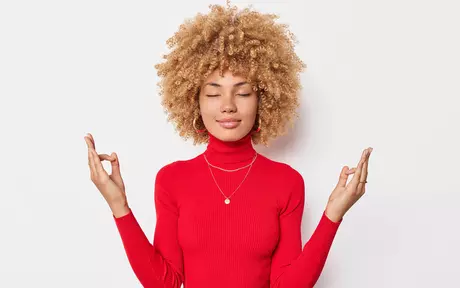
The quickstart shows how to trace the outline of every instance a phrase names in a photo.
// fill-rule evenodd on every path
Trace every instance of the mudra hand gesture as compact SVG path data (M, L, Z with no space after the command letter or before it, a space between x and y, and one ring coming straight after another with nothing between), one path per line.
M97 154L95 147L95 143L92 135L88 133L85 137L85 141L88 147L88 163L90 170L90 178L102 195L110 207L113 213L116 217L124 215L128 210L125 191L125 186L121 176L119 163L117 153L112 153L111 155L103 154ZM100 162L105 160L110 161L112 173L109 175L102 166L102 162Z
M360 160L356 168L349 169L348 165L343 167L340 175L338 183L329 198L326 210L326 216L334 222L340 221L348 210L360 199L365 192L365 186L368 173L368 165L369 157L373 149L371 147L364 150ZM348 175L355 173L351 181L347 184Z

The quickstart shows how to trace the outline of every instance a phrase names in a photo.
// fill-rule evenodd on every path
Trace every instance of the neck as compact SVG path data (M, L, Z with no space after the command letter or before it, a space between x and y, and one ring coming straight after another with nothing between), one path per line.
M251 133L249 133L241 139L234 141L223 141L217 138L213 135L209 133L209 142L206 150L204 153L209 162L216 165L223 164L240 163L244 162L244 163L252 161L252 160L256 153L255 149L253 148L252 141Z

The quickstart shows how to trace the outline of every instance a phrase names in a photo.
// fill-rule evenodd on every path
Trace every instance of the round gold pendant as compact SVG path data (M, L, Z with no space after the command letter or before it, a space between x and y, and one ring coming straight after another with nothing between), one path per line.
M229 204L230 203L230 199L226 198L228 199L225 199L224 203L225 201L225 204Z

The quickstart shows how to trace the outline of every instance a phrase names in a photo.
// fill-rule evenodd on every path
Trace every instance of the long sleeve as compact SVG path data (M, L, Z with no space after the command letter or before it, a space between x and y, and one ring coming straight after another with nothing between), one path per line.
M338 228L343 219L338 222L331 221L326 215L324 211L317 227L302 251L301 232L301 222L304 209L305 191L304 181L301 175L297 172L292 180L293 184L288 200L284 203L284 207L280 214L280 237L279 242L272 257L272 262L270 280L270 288L309 288L313 287L319 278L324 266L334 238Z
M118 218L114 217L118 230L122 240L127 257L133 270L143 287L150 288L164 287L165 288L180 288L184 280L182 253L181 249L178 243L177 230L178 210L174 199L169 191L163 188L164 184L170 181L165 172L165 165L157 174L155 181L155 189L154 194L156 215L157 217L154 235L153 246L149 241L140 226L131 210L128 214Z

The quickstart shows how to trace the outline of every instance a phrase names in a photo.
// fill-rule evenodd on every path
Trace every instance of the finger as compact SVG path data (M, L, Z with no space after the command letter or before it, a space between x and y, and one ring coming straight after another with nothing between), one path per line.
M95 162L94 159L94 155L92 151L92 148L88 148L88 162L91 172L91 174L95 176L97 171L96 170Z
M113 155L104 154L100 154L98 155L100 160L103 161L105 160L108 161L112 162L115 161L115 157L113 157Z
M92 147L92 143L90 138L87 136L84 137L84 138L88 148L91 148Z
M111 162L112 166L112 175L116 176L120 176L120 167L118 157L116 153L114 151L111 155L115 160Z
M367 181L368 171L368 166L370 154L372 150L373 149L368 149L368 154L364 163L363 166L361 174L360 181L358 184L359 193L363 194L365 191L365 186Z
M120 170L120 166L117 154L113 152L112 154L116 159L115 161L111 162L112 164L112 170L111 179L120 187L124 189L124 184L121 175Z
M358 183L357 184L356 190L358 194L362 194L364 192L364 188L367 180L366 181L367 174L364 173L364 168L367 162L367 158L363 164L360 175L359 179L360 179Z
M363 165L362 171L361 173L360 182L362 182L366 181L368 172L367 173L368 168L368 165L369 159L367 158Z
M90 149L93 155L93 160L96 171L97 174L102 173L106 172L105 171L100 160L98 155L95 150L91 148L92 149Z
M118 158L116 154L114 152L109 155L107 154L99 154L99 157L101 161L106 160L111 162L112 170L112 175L120 175L119 164Z
M368 171L368 167L369 159L373 149L371 146L369 149L368 147L368 151L367 155L366 160L364 163L361 176L361 181L365 181L367 179Z
M368 155L368 151L369 150L365 149L362 154L361 158L357 166L356 171L354 175L349 184L352 191L355 191L359 183L360 178L361 180L362 169L365 161L366 161Z
M336 188L339 187L345 187L345 186L347 182L348 177L347 170L348 172L348 167L346 166L344 166L341 171L339 178L339 180L336 186Z
M96 151L95 142L94 138L92 134L89 134L93 145L94 150Z
M88 148L96 149L94 147L93 141L92 143L91 139L87 136L85 136L85 141L87 145Z
M346 172L348 175L352 174L356 171L356 167L351 169L350 169Z
M87 138L87 136L85 136L84 139L88 149L88 166L90 163L90 157L91 155L89 150L90 146L89 141Z
M87 134L86 138L87 136L89 140L92 148L95 150L96 150L94 138L93 138L92 134L88 133Z

